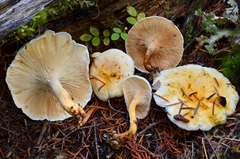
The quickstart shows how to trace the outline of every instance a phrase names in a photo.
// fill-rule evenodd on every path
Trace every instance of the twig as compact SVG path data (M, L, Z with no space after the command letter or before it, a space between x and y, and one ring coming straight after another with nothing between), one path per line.
M74 132L78 130L87 129L92 128L90 127L94 127L94 125L89 125L91 126L79 127L81 128L76 128L69 133L65 136L59 140L54 143L53 142L50 146L49 144L49 148L56 144L65 139ZM98 126L102 125L105 123L100 123L95 126Z
M202 139L202 143L204 150L204 154L205 152L206 159L208 159L208 157L205 146L204 139L203 137Z
M96 127L96 120L94 120L94 132L95 142L95 146L97 155L97 159L99 159L99 155L98 144L97 138Z
M139 144L136 145L138 146L147 152L151 155L153 156L151 157L156 157L156 155L141 145Z
M34 147L38 147L40 144L46 131L47 127L49 123L50 122L45 122L43 125L42 129L39 135L38 139L35 144ZM37 151L37 149L31 149L30 156L31 154L31 157L35 156L35 154Z
M191 158L193 159L194 151L194 146L192 141L192 157Z
M112 109L117 112L125 114L129 114L128 113L118 110L112 107L111 102L110 104L110 99L108 99L108 103L111 108Z
M157 122L152 123L146 127L140 132L137 134L137 137L142 135L144 133L149 129L150 129L154 126L158 124L164 120L166 120L164 119L162 120L161 120Z
M219 159L219 157L217 153L213 147L209 139L206 135L204 131L203 133L204 135L212 149L214 153L217 158L218 159Z
M229 140L224 139L222 142L222 143L217 146L216 152L221 152L222 146L220 145L223 144L224 144ZM239 124L238 122L233 129L231 131L226 137L226 138L230 138L230 135L231 137L238 126ZM213 158L213 153L210 158L211 159Z

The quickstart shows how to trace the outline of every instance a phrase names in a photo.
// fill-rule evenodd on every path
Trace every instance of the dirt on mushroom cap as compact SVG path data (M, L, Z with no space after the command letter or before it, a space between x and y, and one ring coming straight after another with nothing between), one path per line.
M161 88L155 93L167 99L169 102L166 101L160 98L155 95L154 98L157 104L162 107L165 107L169 113L168 115L169 119L180 127L187 130L196 130L200 129L205 131L209 130L214 126L225 123L228 115L230 115L236 109L236 105L239 99L238 94L235 89L231 84L229 80L216 70L212 68L203 67L198 65L187 65L162 71L158 77L154 78L154 83L159 80L161 83ZM175 120L173 117L174 115L178 114L181 104L173 104L176 103L181 103L180 100L185 101L186 103L185 108L188 107L195 108L193 109L182 109L181 114L189 113L184 117L191 121L189 123L185 123L182 121ZM219 94L219 96L225 97L227 101L225 106L221 105L218 99L218 95L213 93L217 91ZM196 112L196 109L199 102L200 106ZM188 99L189 95L192 100ZM213 95L209 100L208 98L212 95ZM195 110L196 114L194 116ZM200 103L199 98L201 101Z

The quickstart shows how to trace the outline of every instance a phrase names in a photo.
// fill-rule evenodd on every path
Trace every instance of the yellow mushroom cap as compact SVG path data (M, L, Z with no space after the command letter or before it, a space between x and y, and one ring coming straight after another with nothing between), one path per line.
M142 119L146 117L150 108L150 104L152 96L151 92L152 90L150 85L148 81L142 77L135 75L133 75L128 77L123 81L122 86L122 87L124 94L125 102L129 112L129 107L134 98L136 101L137 99L137 105L135 111L136 116L138 119Z
M230 81L219 72L215 69L211 68L203 67L199 65L194 65L190 64L188 65L182 66L162 71L158 76L154 78L154 82L161 81L161 86L155 93L154 98L157 104L158 105L165 108L169 112L168 116L171 121L183 129L190 130L196 130L200 129L204 131L208 131L209 130L216 125L225 123L227 119L227 116L234 112L239 99L239 96L233 85L231 85ZM175 119L174 115L178 114L181 104L180 100L184 101L183 108L190 107L196 109L182 109L181 114L182 115L189 113L184 117L190 121L187 123ZM226 101L226 106L224 103L222 106L219 97L220 96L225 97ZM200 105L197 111L196 110L198 104ZM217 104L214 104L214 100ZM213 104L214 105L214 112L213 109ZM216 92L220 95L218 96ZM194 116L195 110L196 114ZM159 96L164 97L160 98Z
M182 57L183 51L183 41L184 43L183 37L178 28L174 24L174 23L169 20L165 18L156 16L151 16L153 17L148 17L141 20L136 23L131 29L128 34L128 37L126 41L126 50L127 54L131 56L137 69L143 72L149 72L145 68L143 64L145 55L149 47L154 50L149 60L152 66L157 67L161 70L168 69L176 66L180 61Z
M134 74L134 63L130 56L123 52L123 51L116 49L109 49L96 57L90 69L91 81L94 92L99 99L103 101L107 101L110 98L119 97L123 95L123 92L121 86L123 80L127 77Z
M57 79L72 98L83 107L87 104L91 97L92 91L89 75L89 54L86 46L77 43L71 38L70 34L63 32L56 33L49 30L31 41L19 50L14 60L11 64L7 71L6 81L11 92L14 101L17 107L22 109L24 113L34 120L42 120L46 119L51 121L58 120L63 120L71 116L62 107L58 99L49 85L49 84L53 79Z

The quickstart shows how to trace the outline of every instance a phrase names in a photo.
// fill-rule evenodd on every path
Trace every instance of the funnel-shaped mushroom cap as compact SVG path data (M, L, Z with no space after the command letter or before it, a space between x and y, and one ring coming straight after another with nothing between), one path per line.
M149 59L150 64L155 67L159 67L160 70L168 69L176 66L180 62L183 52L183 39L182 35L179 30L174 24L173 22L162 17L152 16L153 17L148 17L141 20L134 25L128 33L128 37L126 41L126 51L132 58L137 69L143 72L149 72L145 68L143 63L145 55L148 49L151 49L153 52Z
M200 129L204 131L208 131L214 126L225 123L227 119L227 116L234 112L239 99L238 93L236 92L235 87L231 85L230 81L219 72L212 68L203 67L198 65L187 65L178 67L167 70L161 72L158 77L154 78L154 83L159 80L162 86L156 91L156 95L153 96L158 106L165 107L168 112L169 112L168 116L170 120L183 129L190 130L196 130ZM183 103L180 115L184 116L190 122L184 122L180 120L176 120L175 115L179 114L180 107L182 103L181 101L185 102ZM160 96L164 98L160 98Z
M110 98L119 97L123 95L123 92L121 86L123 80L130 75L134 75L134 63L130 56L120 50L116 49L109 49L96 57L90 69L90 73L92 86L95 93L99 99L103 101L107 101Z
M150 108L150 104L152 96L151 91L151 87L148 81L142 77L135 75L133 75L128 77L123 81L122 86L122 87L124 94L125 102L129 112L129 107L134 98L136 101L137 99L137 103L135 111L136 116L138 119L142 119L146 117Z
M49 85L52 81L57 79L74 100L74 102L78 103L82 106L85 106L91 97L92 90L88 72L89 60L89 55L86 46L74 42L68 33L61 32L56 34L52 31L46 31L44 34L31 41L24 47L19 50L14 60L7 71L6 81L11 92L15 103L17 107L22 108L23 112L32 119L37 120L41 120L45 119L53 121L54 120L62 120L70 116L61 106L53 91Z

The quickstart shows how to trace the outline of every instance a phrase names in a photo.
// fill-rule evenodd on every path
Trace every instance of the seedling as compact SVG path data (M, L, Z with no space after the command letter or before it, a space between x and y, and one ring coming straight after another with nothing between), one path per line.
M83 41L88 41L92 40L92 44L95 46L98 46L100 44L99 31L98 29L92 26L90 28L90 33L92 34L84 34L80 36L80 39Z
M111 35L111 40L115 40L114 41L119 39L120 37L124 40L128 39L127 38L127 33L123 32L122 31L120 28L113 28L114 33Z
M127 9L127 11L130 16L131 17L127 17L128 24L129 23L133 25L139 21L140 20L146 17L145 13L139 13L137 16L137 12L135 8L130 6L128 6Z

